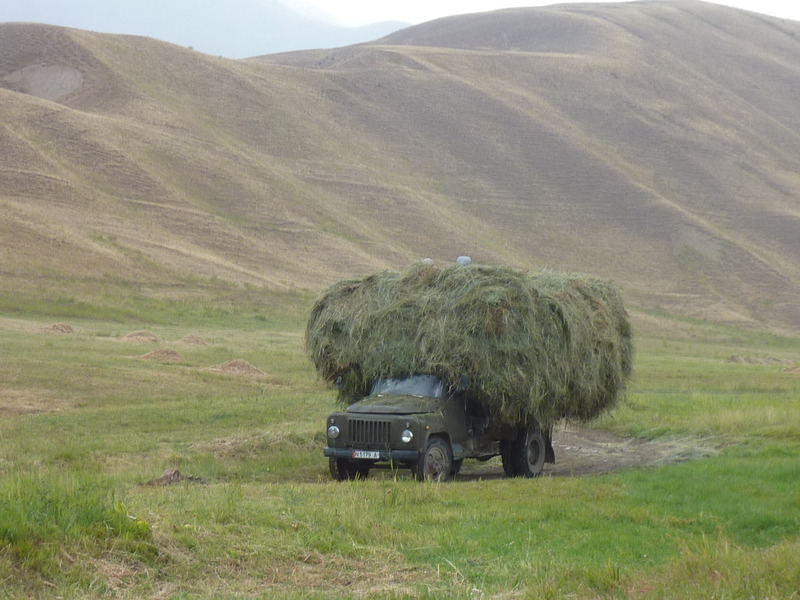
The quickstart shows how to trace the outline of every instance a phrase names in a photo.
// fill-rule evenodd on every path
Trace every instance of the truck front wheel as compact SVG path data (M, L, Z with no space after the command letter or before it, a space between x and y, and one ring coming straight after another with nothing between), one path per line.
M509 476L528 477L537 477L542 473L546 455L547 446L540 429L536 428L525 428L520 430L518 437L514 440L505 444L501 451L505 473Z
M330 472L333 479L340 481L359 479L364 479L368 476L370 468L367 464L357 464L352 461L345 458L335 458L331 457L329 461Z
M418 480L423 481L443 482L447 480L451 473L453 461L450 445L442 437L430 437L425 451L414 466L413 471L414 475Z

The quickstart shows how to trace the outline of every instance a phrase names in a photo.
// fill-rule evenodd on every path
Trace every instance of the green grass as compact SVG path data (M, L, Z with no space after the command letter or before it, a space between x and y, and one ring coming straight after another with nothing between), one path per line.
M51 580L61 581L63 585L91 590L97 578L85 566L108 555L124 556L126 560L157 566L161 554L153 541L149 525L141 519L130 514L123 502L117 499L114 486L104 478L81 472L45 472L17 472L4 476L0 484L0 575L11 584L10 589L31 594Z
M651 340L641 341L637 352L634 379L629 395L614 412L598 421L603 426L642 438L681 434L700 436L731 436L736 439L742 436L763 436L792 440L800 429L800 415L795 400L800 397L800 375L786 372L787 364L764 365L732 364L726 362L729 357L736 354L798 362L797 341L781 337L768 337L755 333L750 341L738 339L742 333L732 330L731 338L702 341L664 343Z
M794 598L800 591L800 377L779 365L726 364L728 355L774 356L800 363L800 341L697 323L693 340L637 339L635 376L624 403L592 426L641 439L678 440L688 449L683 461L581 477L545 477L535 480L505 480L496 461L477 475L438 485L416 483L404 473L380 473L367 481L344 484L330 481L322 454L324 415L334 407L335 393L319 384L301 346L302 312L284 308L259 320L256 310L202 313L199 305L187 309L184 321L166 304L152 304L128 320L80 318L69 321L77 332L63 336L39 331L55 318L5 313L0 323L0 597L137 598L568 598ZM234 358L243 358L266 373L262 378L209 373L206 367ZM143 485L168 467L203 479L163 487ZM179 362L150 361L139 357L156 348L175 348L183 356ZM163 341L156 344L127 343L122 336L135 329L150 329ZM179 342L187 333L204 337L206 346ZM698 446L715 448L714 453L691 453Z
M149 284L108 278L91 281L82 279L52 276L35 286L26 281L6 289L0 288L0 315L23 318L60 320L73 319L105 323L107 328L122 327L129 323L190 326L210 326L243 329L280 323L282 327L290 324L299 330L305 325L303 313L296 307L310 305L313 298L307 291L269 291L250 285L239 285L213 277L203 280L184 276L172 279L170 284L155 282Z

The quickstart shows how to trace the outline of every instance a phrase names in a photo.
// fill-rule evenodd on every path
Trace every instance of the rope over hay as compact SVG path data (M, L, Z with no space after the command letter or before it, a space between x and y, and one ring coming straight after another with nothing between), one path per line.
M441 375L448 386L455 386L463 374L470 378L470 391L491 411L495 419L512 425L534 420L548 426L563 418L583 421L592 419L613 407L621 396L632 369L632 330L619 293L609 283L583 275L550 272L528 273L501 266L476 265L439 267L419 263L405 273L385 271L360 279L340 281L323 292L313 306L306 330L306 348L321 378L331 383L341 376L340 401L349 404L367 395L374 379L424 373Z

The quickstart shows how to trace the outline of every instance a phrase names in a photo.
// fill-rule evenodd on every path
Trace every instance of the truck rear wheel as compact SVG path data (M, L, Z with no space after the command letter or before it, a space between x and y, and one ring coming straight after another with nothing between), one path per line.
M520 430L518 437L513 441L501 443L501 452L504 470L507 476L514 477L536 477L542 474L547 450L546 442L539 428L525 428Z
M368 476L370 468L368 464L358 464L345 458L335 458L331 457L329 461L330 472L333 479L340 481L359 479L364 479Z
M442 482L447 480L451 473L453 459L451 449L447 441L440 437L433 436L429 440L425 451L414 466L413 471L415 477L420 481L425 481Z
M516 442L512 440L502 440L500 443L500 451L504 472L507 477L515 477L517 474L516 468L512 457L513 449Z

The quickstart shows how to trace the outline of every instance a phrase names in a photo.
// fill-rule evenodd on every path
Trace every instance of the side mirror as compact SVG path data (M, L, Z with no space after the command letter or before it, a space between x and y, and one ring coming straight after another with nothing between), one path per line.
M338 376L336 379L334 384L337 389L341 391L344 387L342 377Z
M467 391L470 387L471 382L469 376L465 374L462 374L458 381L457 387L457 391Z

